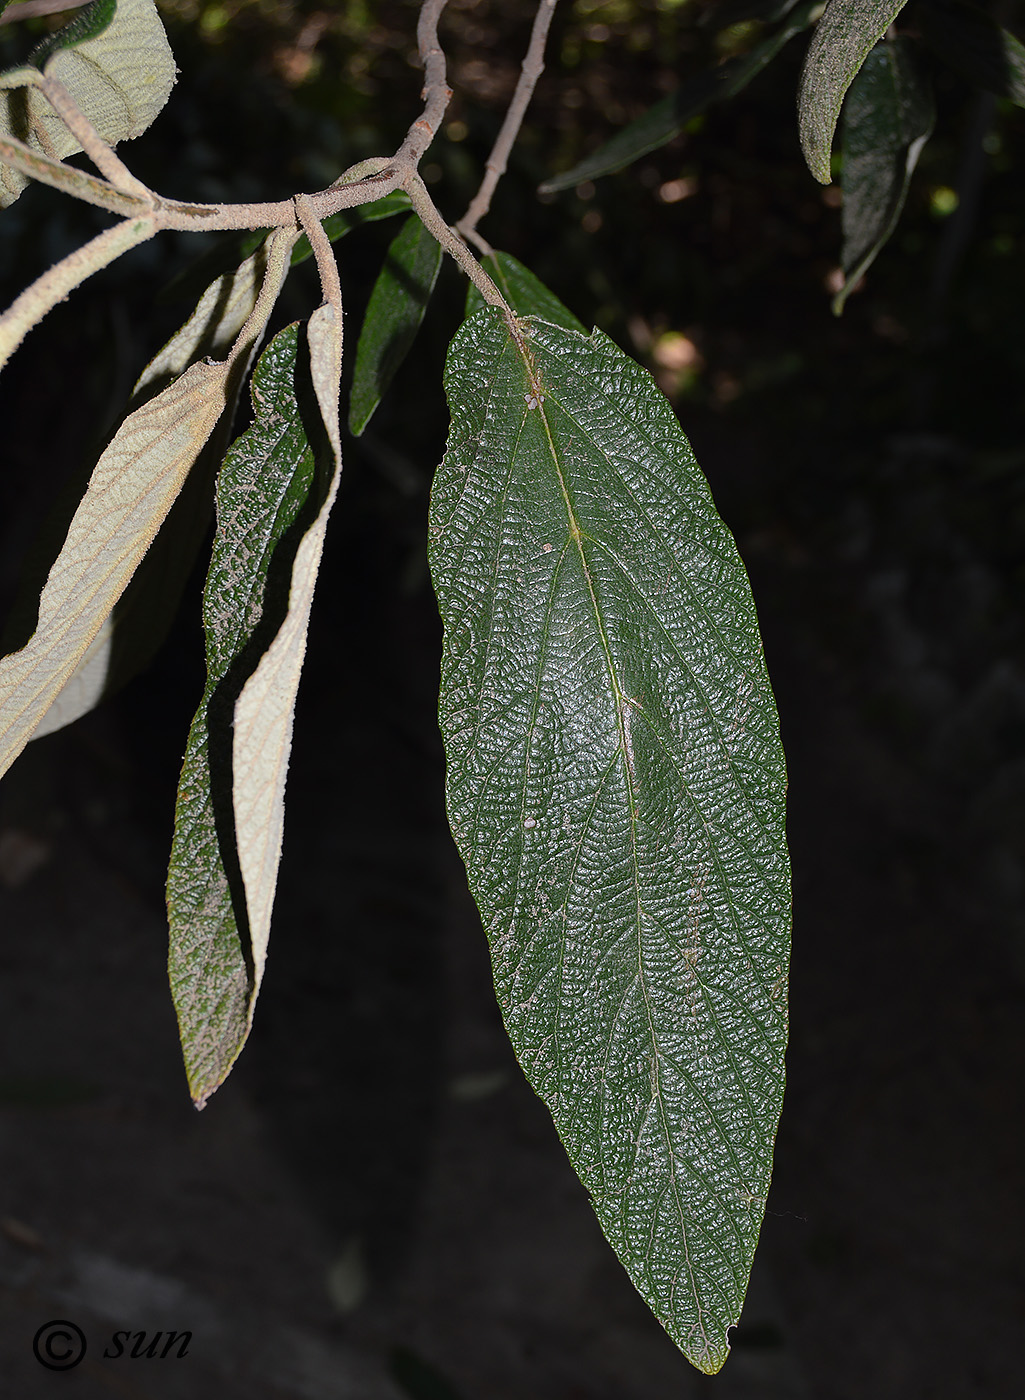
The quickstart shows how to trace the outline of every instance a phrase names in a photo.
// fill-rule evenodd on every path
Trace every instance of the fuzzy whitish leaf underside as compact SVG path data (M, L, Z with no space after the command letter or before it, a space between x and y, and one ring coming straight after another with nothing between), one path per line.
M728 1353L727 1330L738 1321L764 1207L783 1089L789 925L789 870L784 839L784 760L749 585L739 557L671 409L648 375L598 332L589 337L539 320L524 321L514 337L499 313L486 308L466 323L451 345L446 374L453 428L432 497L429 555L445 629L440 714L447 753L449 816L490 941L496 987L510 1037L529 1078L546 1102L608 1238L657 1317L696 1366L716 1372Z

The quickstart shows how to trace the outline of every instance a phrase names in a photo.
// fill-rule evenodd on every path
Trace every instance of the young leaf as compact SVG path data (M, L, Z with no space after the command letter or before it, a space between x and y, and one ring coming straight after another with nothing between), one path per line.
M682 132L690 120L714 102L728 100L737 94L772 61L790 39L807 28L822 0L805 0L785 19L784 23L743 56L727 60L715 68L696 75L624 128L597 150L569 170L547 180L539 186L539 193L555 192L621 170L642 156L664 145Z
M982 89L1008 99L1020 106L1025 106L1025 46L988 14L974 6L955 0L932 0L917 12L923 39L940 58Z
M830 159L833 138L844 96L864 60L903 6L905 0L828 0L809 47L802 72L799 94L799 124L801 145L808 167L815 178L825 185L831 182Z
M511 255L496 250L482 259L482 265L501 292L511 309L520 317L537 316L568 329L585 333L584 326L533 273ZM471 282L468 286L465 314L467 320L486 304L479 291Z
M211 515L213 476L225 452L240 389L258 345L254 340L246 357L236 361L232 383L227 386L226 409L201 453L161 529L128 586L74 672L31 736L36 739L70 724L143 669L161 645L176 611ZM224 358L255 307L267 269L267 249L263 246L239 267L217 279L207 289L190 318L146 367L133 389L131 409L141 405L200 358Z
M840 315L846 299L893 232L903 207L910 179L920 153L934 126L935 112L930 86L917 66L913 44L905 39L881 42L872 50L851 86L845 103L842 127L843 251L844 285L834 299L833 311Z
M67 88L77 105L109 145L138 136L145 131L165 105L176 78L176 65L153 0L118 0L116 15L97 29L111 0L99 0L46 42L39 52L39 62ZM29 87L0 91L0 135L13 136L38 151L63 159L82 148L37 89ZM28 182L27 177L7 165L0 165L0 209L13 202Z
M305 590L312 581L325 504L333 494L337 472L336 435L327 435L315 388L307 392L297 326L280 331L258 360L253 379L254 424L231 446L217 483L217 531L204 596L204 622L207 640L207 683L189 735L179 790L167 892L171 934L169 968L191 1094L200 1107L226 1077L247 1036L266 949L266 897L258 887L264 860L255 852L262 822L267 829L277 821L277 772L268 791L270 817L258 791L235 793L233 775L246 779L233 755L238 703L269 649L280 657L279 635L296 632L296 610L305 606ZM322 325L311 320L311 362ZM281 708L277 708L277 757L282 758ZM243 740L252 734L253 715L242 715ZM263 848L276 861L276 828ZM316 381L323 382L323 356L318 346ZM246 911L250 887L256 909ZM254 933L263 946L253 949Z
M782 1101L790 874L784 840L784 759L749 586L738 554L667 401L647 374L596 330L589 338L539 321L518 322L515 335L491 308L465 323L450 347L446 376L453 428L432 496L429 555L444 626L440 719L447 752L449 817L490 942L497 993L516 1054L552 1116L609 1240L655 1315L696 1366L710 1373L721 1368L741 1308L769 1183L773 1143Z
M362 433L410 348L421 323L441 265L442 249L415 214L409 218L389 247L382 270L371 293L357 348L349 411L349 429L356 437Z

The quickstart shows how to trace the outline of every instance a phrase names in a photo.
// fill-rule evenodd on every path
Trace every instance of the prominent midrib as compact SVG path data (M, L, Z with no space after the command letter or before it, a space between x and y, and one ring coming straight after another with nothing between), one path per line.
M543 397L536 391L537 411L541 416L551 460L565 508L570 534L578 553L582 573L586 583L615 701L619 743L629 804L632 867L635 894L637 974L644 1001L649 1040L653 1051L653 1093L670 1171L670 1179L686 1264L686 1271L701 1332L707 1347L708 1341L703 1322L703 1311L690 1258L688 1231L676 1173L672 1142L661 1085L661 1055L654 1025L643 962L641 930L643 909L641 899L637 833L638 799L630 739L626 727L625 706L633 703L620 684L608 635L606 631L583 543L583 534L578 523L566 480L560 464ZM532 385L543 387L524 356L524 365Z

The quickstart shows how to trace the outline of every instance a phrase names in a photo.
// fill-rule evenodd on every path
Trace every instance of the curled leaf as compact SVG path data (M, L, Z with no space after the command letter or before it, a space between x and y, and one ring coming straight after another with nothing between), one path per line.
M801 146L811 173L823 184L831 183L830 161L833 138L844 96L866 57L902 8L905 0L829 0L811 39L802 72L798 103Z
M111 15L114 0L97 0L30 56L60 81L103 139L111 145L136 137L146 130L165 105L176 78L176 65L153 0L117 0L116 14ZM34 149L61 160L82 148L40 92L32 86L12 88L0 88L0 135L13 136ZM12 203L28 182L26 175L0 164L0 209Z

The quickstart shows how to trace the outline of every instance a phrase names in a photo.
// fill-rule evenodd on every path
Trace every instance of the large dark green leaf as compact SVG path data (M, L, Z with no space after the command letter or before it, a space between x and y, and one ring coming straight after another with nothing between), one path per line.
M809 46L802 73L799 96L799 121L801 145L810 171L824 185L831 180L830 160L833 138L844 96L864 60L903 6L905 0L829 0Z
M227 1075L247 1036L259 970L254 966L245 893L236 845L232 749L236 702L287 616L293 564L305 526L316 516L327 489L326 455L317 450L324 436L311 390L303 387L304 370L296 365L301 335L294 324L281 331L262 354L255 369L252 388L254 423L233 445L225 459L217 484L217 531L204 594L204 622L207 644L207 683L189 735L178 794L167 894L171 934L169 968L190 1089L200 1107Z
M1009 99L1018 105L1025 106L1025 46L988 14L974 6L955 0L930 0L917 11L922 35L925 41L940 58L984 90Z
M585 333L584 326L533 273L511 255L500 251L495 251L482 259L482 265L498 287L511 309L520 317L537 316L568 329ZM468 286L465 315L467 319L486 304L479 291L470 282Z
M357 348L348 420L350 431L357 436L362 433L410 348L422 321L441 266L442 252L440 245L417 216L413 214L390 245L380 274L371 293Z
M913 43L900 39L875 46L848 92L842 125L843 252L844 284L832 305L839 315L848 296L895 229L919 155L933 128L935 113L930 85L918 67Z
M716 1372L728 1353L727 1331L738 1320L763 1213L783 1089L790 874L784 842L784 759L751 594L742 563L671 409L649 376L596 330L590 337L532 319L511 334L500 314L487 308L465 324L452 343L445 376L453 427L432 496L429 555L445 629L440 714L447 753L449 817L490 942L497 991L513 1046L531 1082L547 1104L609 1240L661 1323L697 1367Z
M544 182L539 188L541 194L558 191L617 171L678 136L690 120L712 103L732 98L766 67L790 39L807 28L821 0L805 0L786 18L785 22L742 57L727 60L714 69L696 75L624 128L606 143L571 169Z
M63 49L68 49L98 37L106 30L113 20L118 8L118 0L94 0L78 11L65 27L47 36L34 47L28 57L28 61L38 67L43 68L48 58Z

